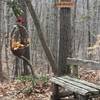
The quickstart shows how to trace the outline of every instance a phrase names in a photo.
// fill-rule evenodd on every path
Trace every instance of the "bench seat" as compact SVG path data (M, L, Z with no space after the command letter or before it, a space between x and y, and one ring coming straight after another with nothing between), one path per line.
M51 78L51 82L58 85L62 87L67 91L69 90L70 91L77 94L84 96L88 96L88 98L92 98L100 96L100 86L92 83L88 82L87 81L74 78L67 76L63 76L61 77L53 77Z

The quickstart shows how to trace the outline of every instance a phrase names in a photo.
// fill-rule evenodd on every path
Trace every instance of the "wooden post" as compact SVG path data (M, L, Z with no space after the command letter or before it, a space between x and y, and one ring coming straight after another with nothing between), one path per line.
M56 84L52 84L52 90L53 92L51 96L51 100L60 100L59 93L59 86Z
M73 70L72 68L73 72L73 77L79 78L78 77L78 65L73 65Z
M79 100L88 100L89 99L88 96L81 96L80 94Z

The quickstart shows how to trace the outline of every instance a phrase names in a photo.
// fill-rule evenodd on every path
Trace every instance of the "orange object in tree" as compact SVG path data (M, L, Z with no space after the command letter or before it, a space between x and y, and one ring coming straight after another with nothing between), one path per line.
M17 49L25 47L25 46L18 41L18 42L13 39L12 40L12 49L17 50Z

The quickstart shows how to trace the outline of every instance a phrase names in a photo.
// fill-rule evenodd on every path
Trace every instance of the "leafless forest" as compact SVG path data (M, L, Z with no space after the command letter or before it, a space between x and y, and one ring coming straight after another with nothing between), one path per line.
M19 93L17 97L17 99L16 98L10 99L13 97L6 96L8 98L4 98L6 94L5 91L8 92L9 89L7 88L11 87L14 92L13 88L17 87L22 88L28 87L31 83L25 83L28 85L24 86L21 82L20 85L23 87L20 87L16 81L14 79L21 76L30 75L31 73L30 67L28 67L27 63L16 56L12 53L10 47L11 33L13 29L16 24L16 17L9 3L10 0L0 0L0 82L1 80L0 89L0 100L51 100L49 98L51 93L50 84L49 82L49 89L45 88L43 89L44 97L41 95L41 90L35 89L38 94L38 95L27 97L29 99L25 99L25 98L26 97ZM100 0L74 0L75 6L71 8L71 28L70 39L68 38L71 42L71 47L68 47L69 50L72 51L72 58L83 59L91 60L95 61L100 62ZM40 23L41 28L44 36L44 38L48 47L51 51L57 65L59 64L59 49L60 35L61 37L60 30L60 8L55 7L55 3L56 3L61 0L29 0L32 4L35 12ZM24 1L25 0L16 0L20 5L23 10L24 14L23 15L26 21L25 24L26 29L29 36L28 41L29 39L29 47L27 48L27 52L24 53L24 55L30 62L31 63L34 74L38 77L47 77L51 78L54 74L51 66L49 60L48 60L40 40L38 34L38 32L34 23L31 15L29 10ZM79 78L95 83L100 85L100 69L93 68L89 68L85 66L79 66L79 70L77 74L79 74ZM9 81L9 86L5 87L8 83ZM45 94L45 92L48 92L49 90L49 94ZM62 22L66 21L64 18ZM12 84L10 82L14 81ZM33 99L33 98L37 98L38 99ZM4 92L2 92L3 89ZM41 85L40 83L39 86ZM6 88L8 89L7 91Z

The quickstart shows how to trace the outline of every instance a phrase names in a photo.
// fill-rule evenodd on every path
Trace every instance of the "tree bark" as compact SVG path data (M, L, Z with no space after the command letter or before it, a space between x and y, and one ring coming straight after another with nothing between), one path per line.
M26 6L23 0L18 0L19 4L21 4L21 8L23 11L24 12L22 16L26 19L25 20L24 26L27 30L27 17ZM28 65L26 61L23 61L23 66L24 72L23 73L24 75L28 75L29 73ZM30 54L29 50L30 51L28 46L25 50L24 54L22 55L25 57L29 60L30 58ZM27 32L26 34L28 34Z
M91 39L90 26L90 21L89 17L90 15L89 4L89 0L87 0L87 15L88 19L87 22L88 34L88 45L90 48L91 44ZM89 56L89 58L90 58L90 57Z
M76 15L77 11L77 0L75 0L74 12L73 19L73 49L72 53L73 51L73 56L77 57L75 56L77 56L76 53L77 55L76 44L76 33L77 35L76 30L76 22L75 22L77 14ZM73 70L73 76L78 77L78 67L79 66L75 65L72 70Z
M3 71L2 66L2 52L3 42L4 38L3 40L2 27L2 8L3 10L2 5L2 0L0 2L0 23L1 21L0 26L0 81L3 81L4 79Z
M71 9L69 8L61 8L60 11L60 35L59 50L59 56L58 67L59 65L58 72L59 70L58 75L69 74L70 74L71 70L70 67L71 66L66 63L66 59L67 57L71 57L72 53L71 42L72 41L71 34Z

